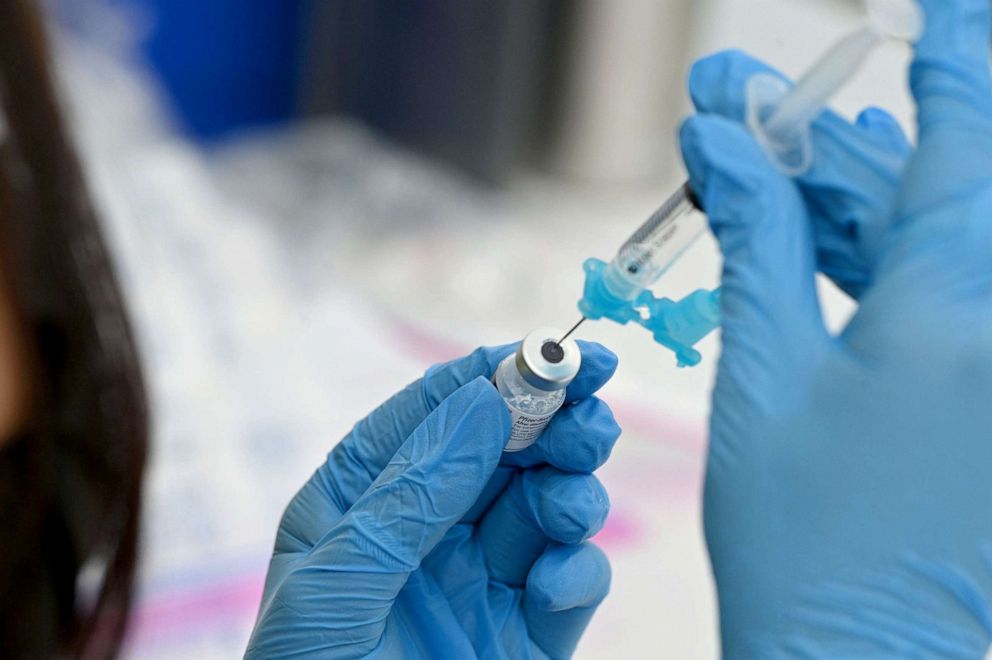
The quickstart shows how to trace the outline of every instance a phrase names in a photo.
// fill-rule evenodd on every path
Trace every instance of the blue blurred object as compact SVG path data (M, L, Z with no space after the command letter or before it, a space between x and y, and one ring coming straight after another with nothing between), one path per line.
M142 46L150 64L170 94L179 118L191 134L202 139L214 139L239 129L285 121L298 113L300 81L306 41L305 27L309 4L307 0L211 0L116 0L124 7L130 6L151 18L151 31Z
M872 109L853 125L828 112L813 122L816 157L812 169L793 181L779 172L740 123L744 80L764 66L735 53L700 62L690 79L699 114L683 125L682 146L692 185L706 209L725 258L722 295L723 349L714 394L704 500L705 532L718 591L724 657L985 658L992 640L992 441L992 266L992 79L989 67L990 6L987 0L923 0L928 26L909 73L919 116L919 146L913 151L892 120ZM859 299L858 311L839 337L825 329L814 283L817 270L829 272Z
M603 526L610 502L593 472L605 459L619 434L610 410L592 396L615 371L616 358L600 346L583 342L584 365L567 390L567 404L535 444L500 464L511 424L506 405L490 381L496 366L516 348L479 349L466 358L433 368L355 426L287 507L279 528L258 619L246 656L252 658L295 657L568 658L611 583L609 563L601 551L585 541Z

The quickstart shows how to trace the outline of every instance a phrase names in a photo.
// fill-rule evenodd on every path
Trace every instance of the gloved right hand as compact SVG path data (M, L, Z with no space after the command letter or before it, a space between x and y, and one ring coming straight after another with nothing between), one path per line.
M870 126L842 126L829 115L818 122L815 169L797 182L780 175L742 127L726 99L741 99L742 82L696 67L694 97L722 107L690 119L682 129L682 145L693 188L700 197L724 253L723 349L714 396L704 504L706 538L718 590L723 648L726 657L984 657L992 639L992 241L992 81L989 70L990 7L987 0L923 0L928 22L910 73L919 112L919 146L899 160L879 156L903 140L890 130L891 144ZM857 313L840 336L831 336L823 326L813 277L818 269L831 273L860 302ZM851 257L840 269L837 256ZM862 154L850 145L871 147Z

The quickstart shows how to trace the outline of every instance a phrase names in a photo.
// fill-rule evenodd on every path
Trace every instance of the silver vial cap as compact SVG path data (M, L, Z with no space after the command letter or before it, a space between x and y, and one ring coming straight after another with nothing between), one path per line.
M576 376L581 365L581 354L577 343L570 338L560 343L560 349L555 346L565 331L551 327L543 327L530 332L524 339L516 354L516 367L522 378L530 385L538 389L551 392L565 388Z

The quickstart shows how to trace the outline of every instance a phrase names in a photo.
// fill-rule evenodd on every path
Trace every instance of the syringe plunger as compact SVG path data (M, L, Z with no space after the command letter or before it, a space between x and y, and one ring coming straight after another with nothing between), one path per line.
M922 11L914 0L867 0L869 22L843 38L822 56L796 84L791 86L779 76L765 73L755 75L747 82L746 97L747 101L746 120L748 128L780 170L790 176L802 175L812 165L813 157L810 129L812 123L839 89L858 72L872 50L886 38L913 41L922 33L924 21Z

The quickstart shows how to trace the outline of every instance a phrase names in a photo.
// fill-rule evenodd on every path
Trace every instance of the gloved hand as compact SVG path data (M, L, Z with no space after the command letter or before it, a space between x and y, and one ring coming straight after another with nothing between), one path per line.
M502 455L511 428L507 406L489 381L500 360L516 348L479 349L466 358L433 368L356 425L288 506L279 528L259 615L246 655L251 658L306 657L325 658L561 658L570 656L589 620L609 589L610 569L604 554L585 540L601 528L610 505L604 489L591 473L606 460L620 432L608 407L593 395L616 370L616 356L597 344L581 343L584 364L567 391L566 403L536 443L520 453Z
M814 169L796 182L781 176L740 124L743 84L757 64L732 53L698 64L691 79L694 97L702 113L684 124L681 139L692 185L705 207L724 254L723 349L714 395L704 502L705 533L718 590L723 650L726 657L984 657L992 637L992 223L992 84L989 73L989 0L923 0L929 27L917 47L910 80L919 110L919 146L909 151L890 120L873 110L851 126L829 113L816 122ZM813 280L817 269L830 274L860 301L857 313L839 337L824 329Z

